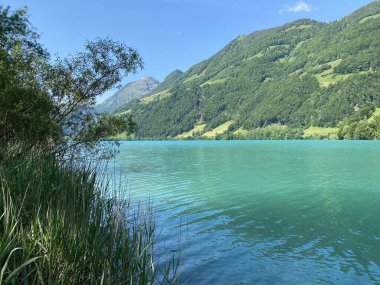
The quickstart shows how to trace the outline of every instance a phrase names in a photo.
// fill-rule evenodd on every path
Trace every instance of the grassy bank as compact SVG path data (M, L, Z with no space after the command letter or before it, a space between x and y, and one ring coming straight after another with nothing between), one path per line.
M105 184L100 183L95 168L87 166L76 167L72 164L59 162L53 158L44 158L40 155L20 156L8 161L0 162L0 187L1 191L0 212L0 284L146 284L175 282L175 270L169 271L170 264L160 268L154 261L154 252L155 230L151 215L142 216L139 212L131 213L129 204L116 199Z

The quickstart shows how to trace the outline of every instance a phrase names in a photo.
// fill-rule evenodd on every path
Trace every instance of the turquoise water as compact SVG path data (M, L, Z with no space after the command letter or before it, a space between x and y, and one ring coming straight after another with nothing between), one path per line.
M152 199L157 219L158 228L162 230L159 237L159 250L171 250L178 245L178 233L182 231L182 251L181 282L188 284L380 284L380 142L344 141L190 141L186 142L123 142L120 147L120 153L115 160L114 169L128 179L133 199L137 200Z

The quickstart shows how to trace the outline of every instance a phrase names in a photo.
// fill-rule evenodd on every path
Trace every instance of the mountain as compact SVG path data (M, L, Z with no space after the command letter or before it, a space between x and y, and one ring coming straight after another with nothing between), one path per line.
M174 87L174 86L180 79L183 74L184 73L180 70L176 69L168 75L166 77L163 82L158 85L150 94L151 95L156 94L170 88Z
M122 89L118 90L115 94L108 98L102 103L97 105L96 110L100 112L105 112L112 113L118 108L123 105L124 105L133 99L141 99L146 95L151 92L159 85L159 81L152 77L143 77L143 78L125 85Z
M239 138L245 135L249 137L264 135L266 131L281 133L280 138L297 136L309 127L335 128L352 117L361 108L372 110L380 106L380 1L375 1L340 20L329 23L321 23L313 20L303 19L278 27L237 37L212 57L192 67L169 84L161 83L162 88L139 100L133 100L121 108L122 112L131 113L139 128L137 135L142 138L178 138L197 137L212 138L224 132L224 137Z

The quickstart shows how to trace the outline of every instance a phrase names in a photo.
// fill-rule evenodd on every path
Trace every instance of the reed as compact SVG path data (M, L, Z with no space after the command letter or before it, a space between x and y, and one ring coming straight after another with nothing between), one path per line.
M22 155L17 158L0 162L0 187L1 191L0 212L0 284L170 284L177 283L178 264L173 257L166 264L157 263L154 256L155 238L155 227L151 212L140 206L132 210L128 200L122 200L113 193L103 179L98 179L95 166L79 166L69 162L60 162L54 157L44 157L40 155Z

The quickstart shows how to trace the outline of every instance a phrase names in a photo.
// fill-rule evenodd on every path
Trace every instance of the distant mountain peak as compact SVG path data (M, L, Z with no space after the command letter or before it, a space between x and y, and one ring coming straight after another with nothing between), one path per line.
M140 99L146 95L154 90L158 85L159 81L153 77L147 76L148 77L143 77L135 81L129 83L119 90L113 95L107 99L102 103L96 106L97 112L102 112L113 113L115 110L131 101L133 99Z
M178 69L176 69L170 73L166 76L164 81L176 79L181 76L184 72Z
M170 74L174 73L178 73L177 74L179 73L181 74L184 72L179 69L175 69L175 70L170 73Z
M164 81L159 84L156 88L149 93L149 95L153 94L154 93L158 93L165 90L173 87L180 79L184 73L180 70L178 69L176 69L170 73L165 77Z

